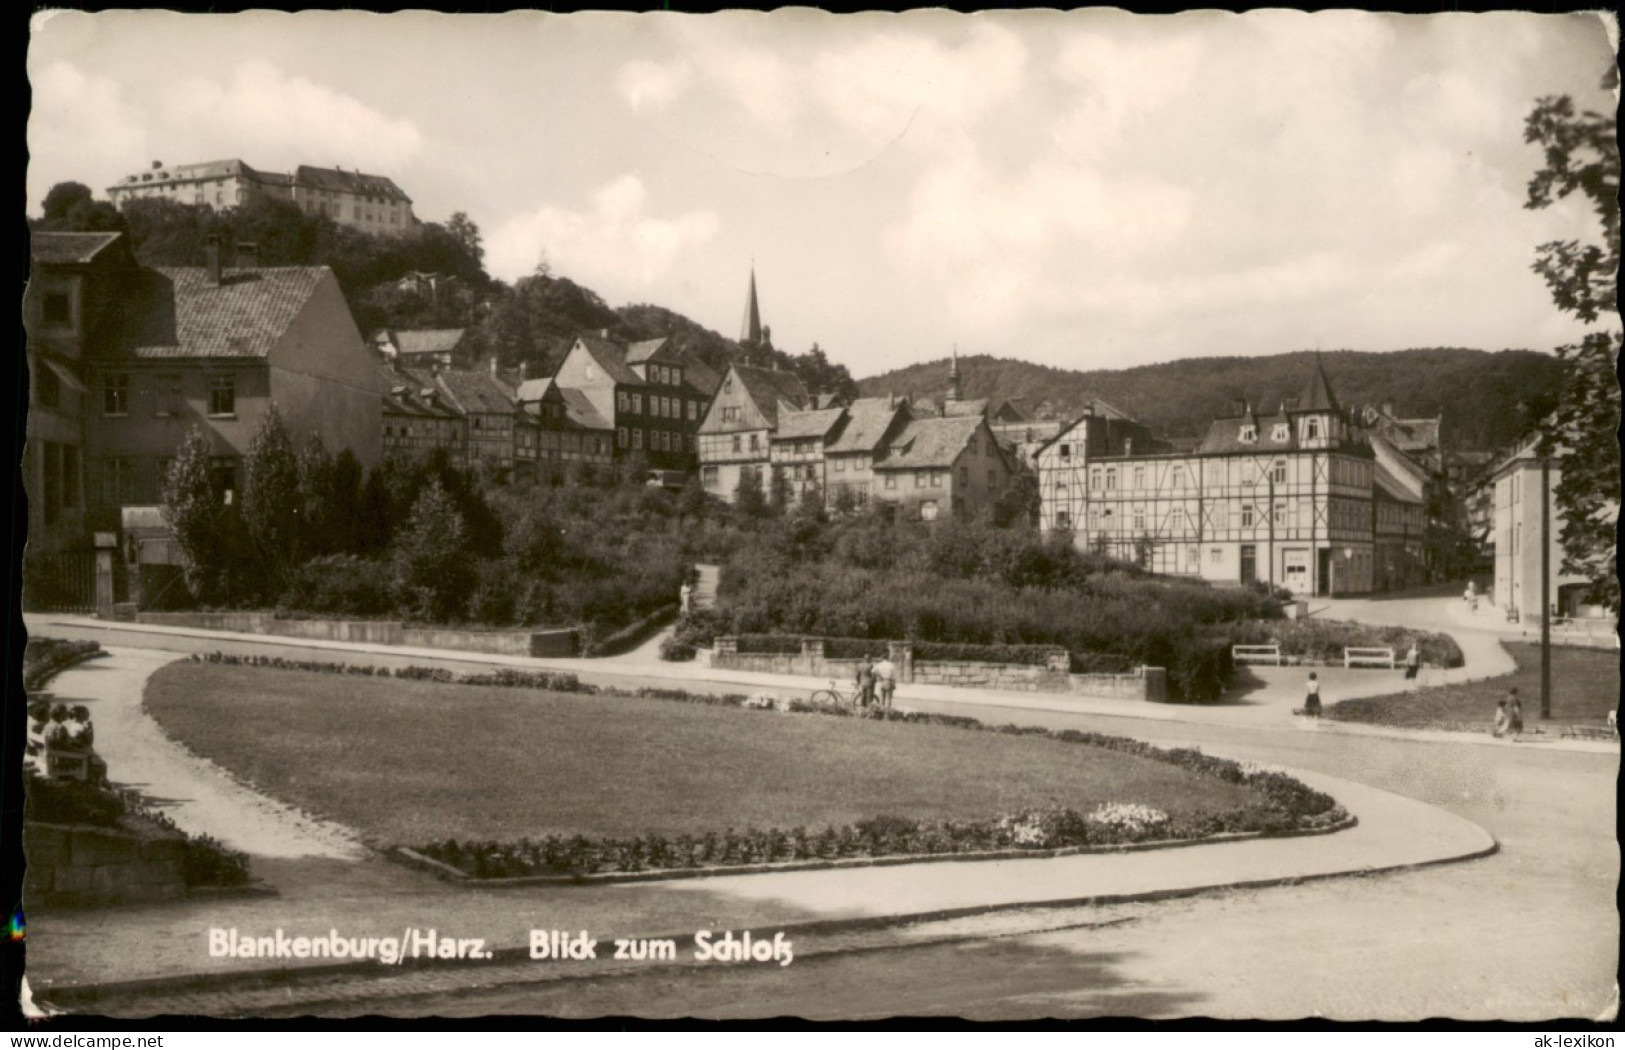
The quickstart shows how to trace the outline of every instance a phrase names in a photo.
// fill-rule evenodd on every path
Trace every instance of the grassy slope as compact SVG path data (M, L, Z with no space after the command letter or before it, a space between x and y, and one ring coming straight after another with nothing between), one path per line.
M1520 668L1513 675L1486 681L1441 687L1377 698L1343 701L1328 707L1327 716L1340 720L1406 727L1490 731L1498 701L1506 697L1511 687L1518 687L1527 728L1541 724L1539 646L1526 644L1504 643ZM1552 646L1552 725L1604 725L1607 713L1618 705L1620 660L1619 652Z
M1154 761L1056 741L959 730L752 711L675 702L330 676L317 673L179 663L159 671L147 686L146 707L171 735L274 796L355 828L382 843L416 843L445 838L516 838L557 832L610 835L825 825L887 813L924 818L984 818L1027 806L1058 804L1085 811L1107 801L1142 803L1173 812L1215 812L1245 804L1251 792Z

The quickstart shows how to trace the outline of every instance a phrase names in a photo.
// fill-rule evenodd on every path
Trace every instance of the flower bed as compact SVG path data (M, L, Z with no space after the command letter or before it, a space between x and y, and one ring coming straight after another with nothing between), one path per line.
M633 836L621 838L556 835L510 842L444 840L413 848L415 852L477 879L678 871L861 858L947 856L1008 851L1048 851L1158 843L1190 843L1222 834L1285 835L1332 829L1350 819L1330 796L1312 789L1278 769L1209 756L1193 749L1163 749L1132 739L1071 730L1055 731L1012 725L990 727L968 717L874 709L853 716L885 721L952 726L968 730L1037 736L1149 758L1257 791L1260 801L1222 814L1172 815L1135 803L1105 803L1084 814L1065 807L1028 809L983 820L923 820L884 814L840 826L721 830L702 834ZM702 699L767 712L849 715L849 710L760 696ZM671 698L692 701L700 698L681 693Z
M76 664L105 654L96 641L74 641L43 637L33 637L28 640L23 657L24 690L31 692L41 691L56 674Z

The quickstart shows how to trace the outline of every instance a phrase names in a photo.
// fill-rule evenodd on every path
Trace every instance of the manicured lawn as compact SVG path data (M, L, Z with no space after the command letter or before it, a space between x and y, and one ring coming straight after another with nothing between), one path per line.
M1062 741L941 727L754 711L670 701L353 677L226 665L183 663L164 668L148 682L146 708L173 737L273 796L354 828L381 844L416 844L452 837L502 839L551 834L638 835L840 824L884 814L927 819L984 819L1030 806L1064 805L1084 813L1105 802L1140 803L1174 814L1221 813L1259 799L1254 791L1148 759Z
M1509 642L1504 646L1519 666L1514 675L1481 682L1441 687L1382 697L1342 701L1327 707L1327 716L1334 719L1413 728L1426 728L1490 732L1498 701L1506 697L1511 687L1518 687L1527 729L1544 723L1540 716L1540 646ZM1601 726L1618 703L1620 660L1618 651L1552 646L1552 726Z

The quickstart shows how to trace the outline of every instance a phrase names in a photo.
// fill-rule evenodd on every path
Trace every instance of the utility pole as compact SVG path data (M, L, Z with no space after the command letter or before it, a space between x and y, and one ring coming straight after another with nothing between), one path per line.
M1541 586L1540 591L1541 613L1541 719L1551 719L1551 563L1551 552L1550 461L1549 456L1543 454L1541 460Z
M1272 464L1268 472L1269 523L1267 552L1269 563L1269 569L1268 573L1270 592L1273 599L1276 584L1274 554L1275 548L1275 504L1274 473Z

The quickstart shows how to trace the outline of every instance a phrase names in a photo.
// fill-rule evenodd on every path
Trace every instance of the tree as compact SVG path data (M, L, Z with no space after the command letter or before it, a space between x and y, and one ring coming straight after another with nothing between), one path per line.
M466 212L458 211L453 213L446 224L445 229L463 249L467 256L477 267L483 264L484 252L480 230Z
M1526 121L1525 141L1542 146L1545 164L1529 181L1526 209L1543 209L1577 192L1589 200L1602 226L1601 242L1555 241L1539 245L1533 269L1544 278L1558 308L1590 325L1606 314L1616 315L1610 331L1591 332L1578 343L1556 349L1563 366L1563 381L1556 407L1541 427L1537 450L1542 456L1561 460L1561 478L1553 489L1554 506L1561 521L1562 571L1582 575L1592 580L1592 598L1618 610L1620 598L1615 530L1619 507L1620 455L1616 438L1622 399L1616 371L1621 344L1615 302L1620 256L1619 185L1620 167L1615 118L1591 111L1577 112L1571 99L1565 96L1542 98Z
M298 452L297 464L299 528L299 550L306 557L334 553L345 549L338 534L336 510L335 464L318 432L312 432Z
M822 491L816 483L805 483L800 495L797 508L797 514L802 517L823 523L827 519Z
M34 225L37 229L56 232L103 232L124 231L127 227L125 219L115 206L106 201L94 201L90 188L79 182L64 182L53 185L42 202L43 218Z
M735 506L738 512L745 517L758 518L767 516L769 511L766 495L763 490L762 480L759 468L747 466L740 469L740 476L735 495Z
M1019 528L1035 526L1039 521L1041 505L1040 492L1037 476L1032 470L1020 469L1012 475L1010 482L994 501L993 520L997 526Z
M793 498L792 486L789 478L784 470L772 470L769 495L769 509L773 516L782 517L790 510Z
M391 549L391 566L398 604L408 617L435 622L456 621L465 607L473 584L473 565L466 549L464 524L452 498L437 478L431 478L421 491Z
M227 589L223 527L226 510L222 496L210 473L211 446L202 428L193 427L187 432L162 483L161 511L182 554L185 582L196 598L207 605L225 601Z
M270 591L279 593L293 567L302 560L301 541L300 473L298 455L276 408L273 404L251 438L243 463L244 475L242 518Z

